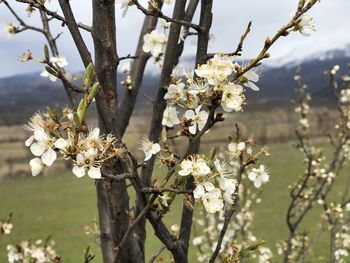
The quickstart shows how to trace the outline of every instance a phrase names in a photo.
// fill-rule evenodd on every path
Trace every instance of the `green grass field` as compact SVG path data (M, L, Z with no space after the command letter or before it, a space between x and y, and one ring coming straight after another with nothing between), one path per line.
M47 177L23 178L16 180L6 180L0 183L0 217L6 217L9 212L13 212L13 219L14 229L11 235L3 237L0 241L0 262L6 262L6 244L26 239L46 238L49 234L56 242L56 251L63 257L63 262L68 263L82 262L83 251L88 245L92 245L92 250L96 255L96 262L101 262L98 246L94 244L93 236L86 235L82 228L97 217L95 190L93 181L87 178L79 179L67 172L60 175L55 175ZM287 230L285 222L285 215L289 198L288 185L293 182L302 170L302 158L299 152L292 147L292 143L283 143L279 144L273 144L269 147L271 155L266 161L271 175L269 184L263 186L262 202L256 209L254 228L256 236L267 241L267 245L275 250L275 243L286 237ZM161 246L158 240L152 238L153 232L150 228L146 249L149 257ZM180 218L175 212L182 205L180 201L175 203L173 210L166 218L167 225L177 223ZM307 219L303 227L314 230L318 227L317 209ZM328 245L325 240L317 246L316 253L324 254ZM341 178L334 190L340 191L345 178ZM191 262L195 262L195 251L191 250Z

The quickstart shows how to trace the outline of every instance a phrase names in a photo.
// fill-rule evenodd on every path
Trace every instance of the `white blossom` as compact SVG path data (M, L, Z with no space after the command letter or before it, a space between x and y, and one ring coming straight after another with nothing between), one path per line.
M123 10L122 15L122 17L126 17L125 16L128 10L128 8L130 4L130 0L117 0L116 3L121 4L121 10Z
M227 204L233 204L234 198L233 194L235 193L237 185L237 181L234 179L223 177L221 176L219 179L219 184L220 188L223 192L223 198Z
M3 231L3 233L7 235L10 234L13 227L13 224L5 222L1 224L3 225L2 226L0 225Z
M192 123L190 127L189 125L189 130L191 134L196 134L197 132L197 127L200 132L203 129L207 121L209 115L207 111L203 110L201 112L201 105L194 110L187 110L184 115L185 118L189 120L192 120Z
M4 27L3 30L3 32L7 39L11 39L14 35L16 33L17 29L13 24L12 22L7 22Z
M147 53L150 52L154 58L158 58L161 54L165 52L165 49L167 41L167 37L165 33L160 33L156 30L153 30L153 31L149 33L144 35L143 40L144 38L143 51Z
M178 113L176 109L176 107L172 106L167 106L167 107L164 112L162 121L162 125L171 128L175 125L179 124L180 122L179 118L178 117Z
M261 188L260 187L263 183L267 183L269 180L269 176L264 165L260 165L260 167L258 168L253 168L251 172L248 174L248 178L252 181L254 182L254 186L257 188Z
M225 80L226 80L229 75L231 75L234 70L233 58L228 56L220 55L217 54L205 64L202 65L198 67L195 71L195 72L198 76L206 79L210 85L216 85Z
M169 28L171 24L171 22L167 22L165 19L161 18L159 20L161 24L164 28Z
M185 84L181 82L178 83L169 85L167 92L164 97L164 99L169 101L172 102L176 102L180 101L185 98L184 97L185 93L184 92Z
M32 262L39 263L50 263L57 256L55 251L52 246L54 245L53 241L49 242L52 244L47 244L47 242L44 246L42 240L38 240L34 242L30 241L23 241L15 245L8 245L7 250L8 262L11 263L19 262L28 263Z
M313 32L316 31L315 22L313 18L305 14L303 14L298 18L298 22L296 28L295 26L295 30L300 32L303 36L310 36L312 31Z
M350 89L343 89L342 91L341 89L340 98L341 103L350 103Z
M234 142L230 142L228 145L228 150L231 155L235 157L238 157L242 152L243 151L245 150L246 146L245 142L237 142L239 143Z
M224 162L226 161L220 162L219 158L214 160L214 165L216 169L220 176L221 177L230 177L232 176L232 172L230 167L228 163Z
M195 200L196 199L202 198L205 193L205 192L209 192L216 188L215 187L211 182L207 182L203 181L203 182L197 184L196 187L193 192Z
M203 243L203 237L202 236L198 236L198 237L193 238L192 243L194 246L197 246Z
M299 120L299 123L305 128L309 128L309 126L310 126L307 118L303 118Z
M25 144L30 147L30 149L33 155L37 156L41 156L41 159L43 163L47 166L51 166L54 161L56 160L57 156L56 151L52 148L55 148L60 149L62 145L62 141L60 139L56 144L56 138L52 137L42 128L39 128L34 130L34 135L29 138L26 142ZM33 141L36 140L36 142Z
M50 58L50 62L55 64L59 67L62 68L68 65L68 63L65 57L59 56L57 57L52 57Z
M177 173L181 176L186 176L191 174L194 176L203 176L208 174L211 172L209 167L206 163L204 159L201 158L191 157L188 159L186 159L181 162L180 167L181 165L181 170Z
M57 77L50 73L45 69L41 72L40 76L45 77L49 77L49 79L53 82L55 82L57 79Z
M208 192L203 195L202 200L204 207L208 213L215 213L222 210L224 205L220 189L216 188L215 187L212 191Z
M243 88L239 85L237 85L233 83L228 83L230 84L225 85L223 91L223 93L221 101L221 105L226 112L232 112L233 110L238 111L242 110L242 105L244 102Z
M250 88L255 91L259 91L259 87L257 87L255 83L259 81L259 75L252 69L251 69L244 74L243 79L246 81L243 81L243 85L244 85Z
M178 232L180 228L179 225L175 224L173 224L173 226L172 224L170 228L172 232L177 233Z
M89 177L93 179L100 179L101 177L100 164L97 162L95 160L97 154L97 150L92 148L91 147L88 151L80 153L78 153L76 159L76 163L73 168L72 170L75 175L79 178L85 176L87 170L87 172Z
M152 155L156 155L161 149L160 145L158 143L154 143L149 140L149 139L145 137L141 142L141 148L145 154L145 158L144 161L148 161L152 156Z

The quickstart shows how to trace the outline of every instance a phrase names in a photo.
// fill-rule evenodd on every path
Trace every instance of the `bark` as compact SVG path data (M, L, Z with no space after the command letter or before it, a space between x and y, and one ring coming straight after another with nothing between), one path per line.
M144 35L154 30L157 24L158 18L153 16L146 16L144 20L143 26L141 30L135 54L136 58L131 65L130 73L132 84L132 90L126 90L123 100L120 107L120 120L121 134L124 135L125 131L129 124L130 117L131 117L142 82L146 65L148 61L151 56L150 53L145 53L142 48L144 43L143 38ZM161 10L163 1L157 1L158 5Z
M113 0L93 0L93 25L92 32L95 50L95 71L101 88L96 97L99 126L103 134L111 133L120 140L121 135L119 123L119 115L117 102L116 81L116 75L118 56L116 50L116 45L115 4ZM104 263L125 262L142 262L143 255L139 253L137 247L133 246L130 238L126 241L124 247L117 252L115 249L122 239L129 226L129 198L125 180L104 179L97 182L97 190L98 204L101 238L101 244L103 259ZM126 173L129 165L122 160L115 160L103 167L103 173L116 175Z
M173 22L170 27L168 40L164 58L163 67L161 73L158 91L153 108L153 112L149 137L150 141L158 141L162 128L162 119L163 113L166 107L166 101L164 100L164 96L167 91L166 87L170 84L172 71L178 60L179 53L177 52L178 48L178 42L181 26ZM152 213L147 216L151 223L155 231L155 233L158 237L167 247L170 251L175 248L173 241L175 240L157 215ZM150 186L153 170L155 158L151 158L143 167L141 177L143 186ZM176 0L173 15L173 19L183 19L185 15L185 10L186 0ZM143 219L140 223L137 228L138 233L145 233L145 229L146 219ZM146 203L139 199L136 205L138 213L143 210Z
M212 22L212 0L203 0L201 2L200 27L204 30L198 33L198 41L196 57L195 66L196 67L207 62L207 55L209 39L209 34ZM192 228L193 218L193 209L183 205L179 238L177 242L179 249L178 253L174 255L174 259L176 263L180 263L188 262L188 254L189 242ZM200 138L192 143L191 141L187 151L187 155L198 153L200 144ZM193 177L186 183L186 190L194 190L194 186Z

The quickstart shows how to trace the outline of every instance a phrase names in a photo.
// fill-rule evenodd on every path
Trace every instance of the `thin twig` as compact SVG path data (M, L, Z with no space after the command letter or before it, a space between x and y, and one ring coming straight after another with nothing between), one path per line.
M64 23L63 24L63 25L68 23L67 22L66 19L55 12L52 11L48 9L43 5L35 1L31 0L15 0L18 2L24 3L43 11L52 18L56 19ZM82 23L77 23L77 26L82 29L86 31L91 32L91 27Z
M175 23L192 28L198 32L202 31L202 30L199 25L183 20L180 20L169 17L163 14L161 10L157 9L158 10L149 10L144 7L140 4L138 0L131 0L139 10L143 12L145 15L149 16L153 16L161 18L167 21L167 22L171 22Z
M160 255L166 248L166 246L162 246L157 252L154 256L152 256L148 263L153 263Z
M240 56L243 49L243 45L245 40L247 36L250 32L251 27L252 23L251 21L250 21L244 33L240 38L240 41L235 51L231 53L227 53L224 55L231 56ZM215 53L211 53L213 54L208 54L208 59L214 57Z

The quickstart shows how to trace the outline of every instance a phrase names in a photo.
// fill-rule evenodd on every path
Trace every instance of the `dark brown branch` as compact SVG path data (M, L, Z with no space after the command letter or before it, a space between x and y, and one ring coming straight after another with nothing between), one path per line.
M68 23L65 18L54 12L48 9L43 5L35 1L31 0L15 0L18 2L24 3L43 11L52 18L56 19L62 22L64 23L62 24L68 24ZM86 25L82 23L77 23L77 26L82 29L86 31L91 32L91 27Z
M58 75L57 76L61 81L65 89L68 98L72 106L73 107L77 106L76 94L74 94L74 92L81 93L84 91L66 78L66 73L64 69L54 67L52 63L50 61L46 61L47 65L48 65L52 68L54 68ZM45 12L41 11L40 10L40 14L43 26L43 33L46 38L50 48L53 56L55 57L59 57L59 53L55 38L53 38L50 28L49 21L47 16Z
M131 90L126 90L122 101L120 105L120 124L121 134L123 135L129 123L130 118L136 103L136 101L142 82L146 65L148 61L151 56L149 53L145 53L143 50L144 38L143 40L144 35L154 30L157 24L158 17L147 16L144 20L143 25L139 37L138 43L135 54L136 59L132 61L130 73L131 79ZM159 7L161 8L163 3L162 1L158 1Z
M316 4L317 0L312 0L303 8L297 12L294 16L286 25L279 29L275 35L271 38L267 38L264 44L264 46L257 57L251 60L247 66L243 69L235 74L231 79L231 81L235 81L247 72L253 68L259 65L262 60L269 57L269 53L268 52L272 45L278 40L282 37L283 37L289 34L288 30L292 29L296 24L296 22L300 17L302 15L308 11L312 6Z
M170 192L178 194L192 194L192 191L190 190L183 190L175 188L167 187L160 187L162 188L154 187L143 187L141 190L142 192L147 193L155 193L159 194L167 192Z
M130 54L126 55L128 56L119 57L117 61L117 66L120 62L121 61L129 59L136 59L139 57L137 56L133 56Z
M202 30L199 25L195 24L192 23L182 19L175 19L167 16L162 13L160 9L156 10L151 10L147 9L140 4L138 0L131 0L136 6L138 9L142 11L145 15L149 16L153 16L164 19L165 20L168 22L176 23L180 25L192 28L198 32L202 31Z
M65 18L65 22L67 25L79 53L85 67L87 67L92 61L90 53L85 43L79 30L79 26L76 22L73 12L69 3L69 1L65 0L59 0L59 3ZM44 10L42 10L46 12L48 11ZM20 0L18 1L22 1L24 0ZM50 12L49 15L51 15Z
M103 177L113 180L117 181L121 181L126 179L130 179L133 178L133 175L129 173L124 173L115 175L113 174L104 173L103 176Z
M9 3L5 0L2 1L9 10L13 15L19 23L23 28L19 29L17 33L27 30L31 30L39 32L44 34L44 30L40 28L32 26L29 25L25 23L23 19L13 10Z
M155 262L155 261L166 248L166 246L162 246L154 256L152 256L148 263L152 263Z
M146 215L154 202L157 198L157 194L154 194L150 199L147 204L143 209L141 212L134 221L130 224L121 241L118 245L118 246L113 249L116 251L117 251L117 257L118 255L118 254L121 249L125 244L125 243L132 232L137 225L142 219L146 217Z
M195 67L199 65L205 64L207 62L209 35L213 17L212 10L213 0L202 0L201 3L200 21L199 24L202 29L198 35L198 40L196 56ZM181 221L179 237L177 242L180 252L174 256L175 262L188 262L188 254L189 242L192 228L193 218L193 210L185 205L183 207ZM186 155L198 153L200 142L200 135L194 140L190 140ZM195 186L192 177L187 182L185 188L187 190L193 190ZM210 125L207 123L212 120L215 110L215 108L211 108L209 115L208 120L205 126Z
M223 227L220 232L215 249L209 261L209 263L214 263L220 252L222 243L228 227L231 219L237 208L239 201L239 197L238 199L242 175L244 174L246 166L243 163L243 158L242 153L239 158L240 162L240 169L237 178L237 185L234 194L234 198L232 198L236 201L234 203L228 211L226 211L224 221ZM236 123L237 133L238 135L239 133L239 129L237 124Z
M243 35L241 36L240 41L235 51L231 53L227 53L224 55L231 56L241 56L241 52L243 51L243 45L246 38L250 32L251 27L252 23L251 21L250 21ZM214 57L215 53L213 54L208 54L208 59Z

